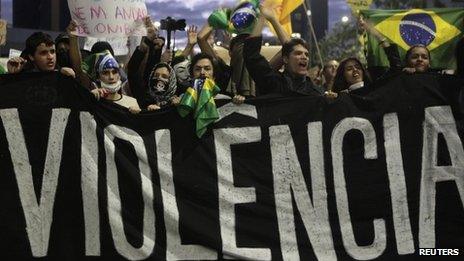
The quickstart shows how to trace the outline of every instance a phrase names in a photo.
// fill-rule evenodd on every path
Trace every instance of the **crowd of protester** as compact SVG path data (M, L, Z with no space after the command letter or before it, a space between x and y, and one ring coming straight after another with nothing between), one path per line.
M122 66L116 59L111 45L106 42L97 42L90 52L81 50L76 32L78 24L71 20L66 32L54 39L42 32L33 33L26 41L24 50L20 57L11 58L7 64L7 73L20 73L57 71L76 80L99 100L103 99L124 107L135 115L143 110L152 111L179 105L182 96L196 79L206 78L213 79L223 94L228 95L234 103L241 104L247 99L272 93L277 93L294 96L324 96L335 100L340 93L364 95L372 91L375 81L396 73L415 73L435 71L430 67L430 54L428 49L422 45L413 46L408 50L404 58L400 57L397 45L390 42L367 21L359 18L359 27L376 38L388 58L390 66L386 68L367 67L356 57L350 57L341 61L331 60L327 61L315 77L309 77L310 56L308 43L301 39L289 37L270 8L260 5L260 16L250 34L240 34L231 39L229 44L230 66L214 50L213 28L207 23L200 30L195 26L190 26L187 31L187 45L181 54L175 56L171 50L165 46L165 39L159 35L159 31L148 16L143 20L148 34L143 37L139 45L132 54L126 66ZM261 54L263 25L267 22L273 26L283 49L269 61ZM457 65L456 75L464 75L464 40L460 40L456 50ZM194 51L197 44L201 52L195 54Z

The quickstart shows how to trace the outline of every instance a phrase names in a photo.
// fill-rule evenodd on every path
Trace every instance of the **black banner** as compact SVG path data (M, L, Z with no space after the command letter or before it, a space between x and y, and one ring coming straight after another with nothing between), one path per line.
M196 138L193 119L179 117L175 109L131 115L126 109L104 101L96 102L90 94L71 79L53 73L41 74L7 75L0 79L0 187L0 252L3 257L14 260L39 258L66 260L102 259L115 260L209 260L226 259L277 260L416 260L424 256L460 257L464 248L464 152L462 142L461 81L451 76L420 74L398 76L377 84L377 90L365 97L341 94L335 101L320 97L270 97L251 100L240 106L217 100L221 117L201 139Z

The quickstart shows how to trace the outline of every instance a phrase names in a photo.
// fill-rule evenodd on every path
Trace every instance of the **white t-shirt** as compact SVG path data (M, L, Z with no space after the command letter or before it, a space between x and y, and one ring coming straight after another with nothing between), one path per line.
M130 107L139 108L139 106L136 99L132 97L125 95L120 94L122 95L121 99L113 101L115 103L124 107L128 108Z

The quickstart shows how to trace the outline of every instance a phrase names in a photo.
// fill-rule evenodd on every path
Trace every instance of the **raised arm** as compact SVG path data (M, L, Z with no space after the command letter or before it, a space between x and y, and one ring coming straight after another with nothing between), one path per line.
M247 70L252 78L256 82L256 87L260 94L265 94L275 92L279 92L282 79L279 74L271 68L268 62L260 53L262 41L261 32L265 21L263 17L261 17L256 24L254 29L249 37L245 40L243 52L243 56Z
M281 44L283 44L289 41L290 41L290 37L283 27L279 22L272 7L268 4L265 4L261 3L259 9L260 7L260 12L263 17L271 24L274 29Z
M77 23L73 20L71 20L70 23L66 29L70 39L69 38L70 47L69 51L72 68L76 74L76 78L82 86L90 90L94 89L94 86L90 77L82 69L81 64L82 66L82 61L78 39L77 32Z
M212 34L213 30L213 29L207 22L202 28L198 34L198 44L200 48L203 53L206 53L211 56L216 60L220 59L219 58L215 52L212 46L208 43L208 39L211 34Z
M198 29L197 26L192 25L190 25L187 31L188 42L182 53L183 56L186 57L190 56L192 53L194 47L197 43L198 41L197 36L198 38L197 29Z
M287 42L291 39L290 37L283 27L279 22L271 5L269 4L262 4L264 3L260 4L260 11L262 16L271 24L275 31L279 40L282 45ZM280 50L278 53L274 55L270 61L270 63L271 67L275 70L279 70L284 64L282 58L282 53Z
M365 20L361 15L358 19L358 25L361 30L367 32L372 36L376 38L380 45L384 50L387 57L389 61L390 69L392 72L396 71L400 71L402 66L401 63L401 59L399 55L398 46L395 44L391 44L386 37L379 32L372 24L369 20Z

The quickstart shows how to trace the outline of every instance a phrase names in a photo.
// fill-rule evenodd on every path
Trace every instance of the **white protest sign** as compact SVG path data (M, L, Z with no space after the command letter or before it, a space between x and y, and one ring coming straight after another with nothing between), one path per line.
M2 19L0 19L0 46L3 45L5 45L6 41L7 28L7 21Z
M68 0L68 3L72 19L76 21L78 25L78 35L83 36L90 36L100 38L109 38L124 37L132 35L146 35L146 31L144 26L142 20L147 14L147 9L145 4L145 0Z
M127 55L129 51L128 44L128 37L118 38L102 38L86 37L84 48L85 50L89 50L90 51L92 47L96 42L105 41L109 43L113 49L114 53L116 56L120 56Z
M20 57L22 52L23 51L17 50L12 48L12 49L9 50L9 58Z

